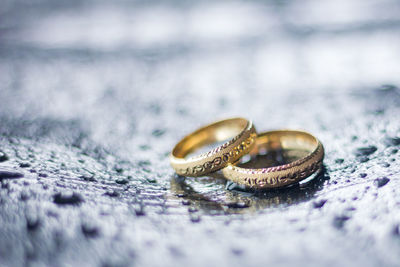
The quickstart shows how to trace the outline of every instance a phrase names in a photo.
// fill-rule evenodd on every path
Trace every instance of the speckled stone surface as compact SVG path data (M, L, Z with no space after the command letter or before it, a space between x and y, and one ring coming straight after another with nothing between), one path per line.
M270 1L211 1L135 2L19 0L0 2L0 266L400 266L400 84L400 4L395 1ZM326 151L324 172L307 183L280 190L260 192L245 192L221 179L210 178L186 179L175 176L168 163L168 153L179 139L196 128L212 121L233 116L243 116L253 120L259 131L283 128L304 129L316 135L324 144Z

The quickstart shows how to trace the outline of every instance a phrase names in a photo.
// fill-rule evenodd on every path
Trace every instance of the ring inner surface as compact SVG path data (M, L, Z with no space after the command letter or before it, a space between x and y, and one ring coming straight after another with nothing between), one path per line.
M248 169L258 169L272 167L291 163L305 157L314 151L318 147L318 142L316 138L304 132L292 131L276 131L258 135L255 148L251 151L250 156L244 158L237 166Z
M217 146L220 142L228 141L243 132L248 125L248 121L244 119L238 118L221 121L202 128L187 136L180 142L176 146L172 152L173 156L180 158L185 158L191 154L195 152L201 153L210 151Z

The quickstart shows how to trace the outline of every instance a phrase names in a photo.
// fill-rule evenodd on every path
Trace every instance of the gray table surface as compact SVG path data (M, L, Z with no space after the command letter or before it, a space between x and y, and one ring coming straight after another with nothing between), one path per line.
M168 1L93 1L8 0L0 2L0 266L400 266L400 88L400 5L398 1ZM307 183L284 189L261 192L243 192L219 178L184 179L176 176L169 165L168 154L178 140L198 127L213 121L239 115L252 119L259 131L286 128L307 130L319 137L326 149L325 168L322 174Z

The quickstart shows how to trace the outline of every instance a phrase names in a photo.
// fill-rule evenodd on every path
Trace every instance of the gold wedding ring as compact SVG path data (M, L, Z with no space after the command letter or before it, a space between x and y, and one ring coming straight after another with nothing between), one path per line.
M238 184L257 189L282 187L288 185L298 182L306 178L321 168L324 155L324 149L321 143L317 138L310 134L302 131L282 130L272 131L259 134L257 138L255 147L250 153L254 155L264 151L278 150L295 151L304 151L306 156L287 164L271 167L255 169L247 169L230 164L225 168L221 170L224 177Z
M185 176L191 176L195 177L204 175L221 169L225 167L230 163L238 161L243 155L248 154L253 147L257 136L255 128L252 122L242 118L234 118L216 122L202 128L183 138L174 148L170 157L170 162L177 174ZM195 156L189 157L187 156L202 147L216 143L225 141L230 140L208 152Z
M315 137L307 132L292 130L281 130L265 132L258 135L252 122L242 118L234 118L216 122L202 128L183 138L174 148L170 157L171 164L178 175L198 177L220 170L223 177L238 184L257 189L282 187L299 182L321 169L324 153L324 149L320 141ZM250 168L240 167L239 160L248 153L253 156L272 151L285 151L289 154L296 155L297 159L289 163L276 166L272 165L261 168ZM194 156L189 156L199 149L226 140L230 140L205 153Z

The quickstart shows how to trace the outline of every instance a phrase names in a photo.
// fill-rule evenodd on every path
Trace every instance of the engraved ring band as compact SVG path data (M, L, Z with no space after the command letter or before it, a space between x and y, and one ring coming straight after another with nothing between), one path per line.
M249 153L253 147L257 136L255 128L252 122L242 118L233 118L216 122L199 129L182 139L174 148L170 156L170 162L176 173L180 175L193 177L202 176L221 169L225 167L230 163L236 162L243 156ZM194 156L189 156L194 152L200 148L220 142L230 140L205 153Z
M279 130L266 132L259 134L256 140L256 145L250 154L255 155L260 153L260 151L286 151L303 152L304 156L290 163L276 166L256 169L252 169L240 167L230 164L221 171L224 177L238 184L244 185L248 187L257 189L281 187L299 182L316 172L321 168L324 155L324 148L320 141L315 137L307 132L290 130Z

